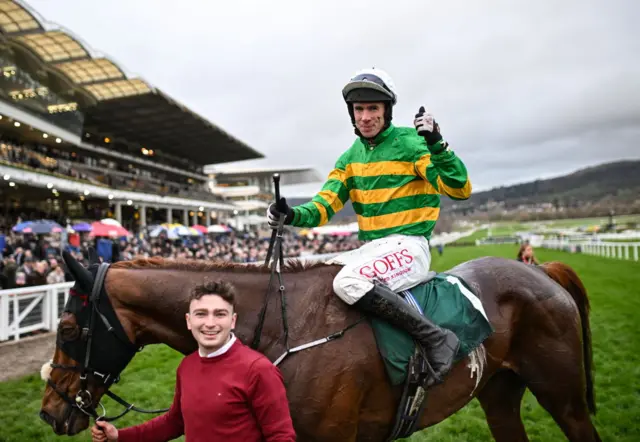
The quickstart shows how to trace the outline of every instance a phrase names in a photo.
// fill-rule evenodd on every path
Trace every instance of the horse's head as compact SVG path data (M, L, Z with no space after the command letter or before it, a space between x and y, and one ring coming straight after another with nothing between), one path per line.
M87 270L68 253L64 251L63 258L75 282L58 326L55 352L52 360L44 364L40 374L47 384L42 403L40 415L43 420L52 426L54 433L71 435L76 434L89 426L89 417L97 415L96 409L102 396L135 354L136 349L126 336L104 291L102 281L96 281L96 276L107 269L99 270L100 266L94 262ZM103 294L96 298L99 293Z

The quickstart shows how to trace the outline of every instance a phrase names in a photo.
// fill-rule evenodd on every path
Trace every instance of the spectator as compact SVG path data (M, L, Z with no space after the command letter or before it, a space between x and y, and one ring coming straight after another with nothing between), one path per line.
M3 258L2 266L2 270L0 278L0 284L2 284L2 289L8 289L16 287L16 274L18 267L14 258L10 256Z
M56 265L49 273L46 278L47 285L48 284L54 284L61 283L65 282L65 276L64 271L61 267Z
M517 260L526 264L531 265L539 265L539 261L537 259L534 254L533 248L530 244L526 243L520 247L517 257Z
M27 280L26 275L23 271L19 271L15 273L15 282L14 287L17 288L21 288L26 286L27 284Z
M174 402L168 412L145 423L119 430L112 424L99 420L91 430L93 442L138 441L168 441L185 434L187 440L201 441L254 442L294 442L296 437L291 418L285 389L280 371L263 355L247 347L235 337L232 331L236 321L234 288L227 283L210 282L196 287L190 295L189 311L186 315L187 328L191 331L198 345L198 350L184 358L178 368ZM217 394L218 400L202 400L202 397L211 397ZM223 415L226 419L215 419Z
M48 265L46 261L39 261L35 263L35 264L31 273L27 275L27 286L36 286L43 285L47 284L46 276L48 272Z

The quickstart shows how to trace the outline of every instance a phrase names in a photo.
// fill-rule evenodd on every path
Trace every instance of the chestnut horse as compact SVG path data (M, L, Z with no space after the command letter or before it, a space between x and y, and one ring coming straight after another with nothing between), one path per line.
M540 403L551 415L571 442L601 441L589 415L595 414L588 301L584 286L571 268L561 263L550 263L538 268L502 258L485 257L464 263L446 272L460 277L472 287L481 300L495 331L483 344L487 360L479 380L471 376L468 358L457 363L442 383L428 390L427 403L417 429L428 427L445 419L477 397L483 409L495 441L528 441L520 414L521 401L526 388L530 389ZM365 320L349 330L339 339L290 355L279 366L286 384L293 420L299 441L330 442L383 442L393 423L402 387L391 387L370 326ZM111 264L104 281L104 290L129 340L137 347L162 343L184 354L194 352L198 346L185 325L189 291L197 284L213 279L231 282L238 290L236 335L247 344L253 339L270 274L267 267L196 261L180 261L151 258ZM286 288L289 338L292 347L322 338L357 322L362 317L333 294L332 280L341 267L322 264L304 265L294 261L287 264L282 273ZM61 317L50 379L43 398L41 416L59 434L75 434L89 427L89 416L68 400L78 394L80 383L78 372L64 368L80 365L61 350L60 344L79 339L80 330L74 314L66 312ZM268 307L259 350L273 361L284 353L282 312L275 289ZM89 271L70 258L70 269L76 279L75 292L89 294L94 280ZM91 406L96 408L106 388L90 376L87 382Z

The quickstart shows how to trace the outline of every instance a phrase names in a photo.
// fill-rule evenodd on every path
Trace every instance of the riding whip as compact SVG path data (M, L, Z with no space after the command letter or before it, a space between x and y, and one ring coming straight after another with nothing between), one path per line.
M265 261L265 265L268 265L271 258L277 234L280 229L280 223L278 229L273 229L272 232L268 250L267 255ZM276 209L280 199L280 177L278 173L274 173L273 176L275 199ZM281 215L281 219L284 215Z

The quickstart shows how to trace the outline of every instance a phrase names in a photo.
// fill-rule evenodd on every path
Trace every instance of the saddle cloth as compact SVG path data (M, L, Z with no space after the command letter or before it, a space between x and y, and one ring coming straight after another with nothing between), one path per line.
M461 278L444 273L437 274L434 271L429 280L401 293L407 302L411 304L434 323L455 333L460 341L460 347L455 361L463 359L486 339L493 331L480 300ZM372 317L371 323L379 350L384 362L386 370L392 385L400 385L406 380L409 361L415 350L415 344L411 337L405 332L392 326L385 321Z

